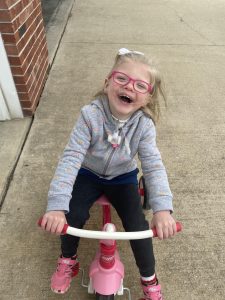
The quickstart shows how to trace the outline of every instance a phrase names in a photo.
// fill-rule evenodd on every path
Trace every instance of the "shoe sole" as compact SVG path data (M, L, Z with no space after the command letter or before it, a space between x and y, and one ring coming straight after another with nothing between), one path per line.
M70 284L65 291L56 290L52 288L51 287L52 292L56 293L57 294L64 294L69 290L70 286Z
M56 293L57 294L65 294L68 290L70 287L70 283L66 290L62 291L54 289L51 287L52 292ZM77 272L74 273L71 277L71 279L77 275L79 271L79 265L78 268Z

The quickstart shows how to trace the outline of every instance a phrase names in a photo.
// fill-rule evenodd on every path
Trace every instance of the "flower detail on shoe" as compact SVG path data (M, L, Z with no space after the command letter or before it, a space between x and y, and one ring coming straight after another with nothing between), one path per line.
M158 285L147 285L143 284L143 282L142 281L142 286L144 294L144 298L139 299L142 300L163 300L162 294L161 291L161 287L158 283Z
M53 275L51 279L51 290L56 293L61 294L62 294L66 293L70 286L71 281L73 277L77 275L79 271L79 263L76 256L72 258L69 258L59 257L58 262L57 268Z

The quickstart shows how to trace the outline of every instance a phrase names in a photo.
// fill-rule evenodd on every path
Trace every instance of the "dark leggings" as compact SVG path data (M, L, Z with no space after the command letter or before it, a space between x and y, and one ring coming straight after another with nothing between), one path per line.
M134 184L106 185L97 183L87 176L82 175L78 175L74 186L70 203L70 210L66 217L68 224L77 228L82 228L90 216L89 211L94 202L103 194L105 194L109 201L115 209L122 222L125 231L141 231L149 229L149 225L143 213L140 200L140 197L138 193L138 186ZM152 243L152 239L148 238L147 239L135 240L130 240L131 247L138 267L141 275L145 277L152 276L155 272L155 262ZM76 254L80 238L68 235L61 236L61 243L62 255L65 257L71 257Z

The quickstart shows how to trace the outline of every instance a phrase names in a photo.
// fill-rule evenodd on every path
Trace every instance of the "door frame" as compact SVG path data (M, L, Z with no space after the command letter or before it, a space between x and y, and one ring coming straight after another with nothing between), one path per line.
M8 59L7 55L1 34L0 32L0 121L18 118L23 118L23 114L20 102L18 96L15 84L13 78Z

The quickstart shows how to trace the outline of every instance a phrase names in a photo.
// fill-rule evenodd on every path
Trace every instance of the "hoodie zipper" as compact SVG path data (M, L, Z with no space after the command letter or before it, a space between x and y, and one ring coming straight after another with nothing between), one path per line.
M104 168L103 173L104 177L106 174L106 172L111 161L115 151L116 151L117 148L113 148L109 155ZM118 130L119 134L119 136L122 130L122 128L121 128Z

